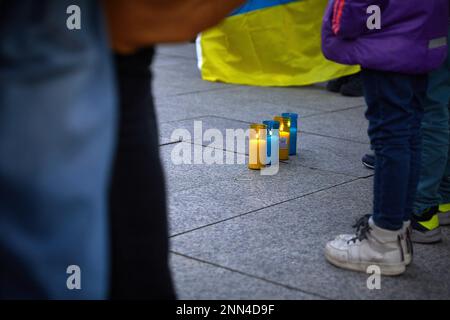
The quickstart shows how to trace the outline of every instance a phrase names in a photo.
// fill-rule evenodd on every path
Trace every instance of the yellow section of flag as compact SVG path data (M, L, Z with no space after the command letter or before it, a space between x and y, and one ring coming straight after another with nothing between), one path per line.
M360 70L359 66L346 66L337 64L328 60L322 55L321 46L321 33L322 17L328 0L301 0L287 4L277 5L228 17L219 25L202 33L197 40L198 61L203 80L240 84L263 86L298 86L321 82L347 75L354 74Z

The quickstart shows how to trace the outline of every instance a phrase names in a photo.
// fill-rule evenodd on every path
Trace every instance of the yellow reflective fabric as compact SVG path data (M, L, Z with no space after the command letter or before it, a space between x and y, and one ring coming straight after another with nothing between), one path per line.
M442 212L449 212L450 210L450 204L441 204L439 207L439 211Z
M358 72L361 69L357 66L345 66L326 60L321 51L321 31L322 17L328 0L302 0L287 4L274 6L237 15L226 18L221 24L201 34L198 45L200 45L199 56L199 64L203 80L242 84L264 86L298 86L321 82Z
M426 221L419 221L419 225L420 224L429 230L431 230L435 229L439 227L439 219L437 214L435 214L430 220Z

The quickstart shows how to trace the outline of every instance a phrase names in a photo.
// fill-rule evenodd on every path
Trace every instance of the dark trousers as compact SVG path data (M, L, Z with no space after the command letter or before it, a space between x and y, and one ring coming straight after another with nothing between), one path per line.
M111 276L111 299L174 299L175 296L168 264L168 234L165 186L163 173L159 157L158 134L151 89L151 74L150 67L153 55L153 49L149 48L127 56L116 55L115 59L120 99L119 135L115 158L110 192L111 246L112 271Z
M427 88L427 75L408 75L370 70L363 70L362 74L366 101L368 108L366 116L369 121L369 128L368 132L376 158L374 182L374 198L373 217L375 224L384 229L397 230L401 228L404 221L409 220L413 210L413 205L420 172L421 152L421 141L420 128L423 115L423 104Z

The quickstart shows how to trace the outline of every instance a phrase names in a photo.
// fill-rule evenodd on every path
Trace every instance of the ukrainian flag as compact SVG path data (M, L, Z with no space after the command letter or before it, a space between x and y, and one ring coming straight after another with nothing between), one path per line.
M224 20L221 24L202 33L197 40L198 63L203 80L262 86L298 86L321 82L358 72L359 66L345 66L326 60L321 51L321 31L322 19L328 0L250 0Z

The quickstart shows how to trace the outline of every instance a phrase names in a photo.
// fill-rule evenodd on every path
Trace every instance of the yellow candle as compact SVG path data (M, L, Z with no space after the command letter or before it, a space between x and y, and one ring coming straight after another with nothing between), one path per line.
M280 122L279 137L280 135L279 142L279 159L282 160L287 160L289 159L289 155L290 133L290 118L276 116L278 117L274 117L274 120Z
M250 127L249 152L249 163L248 167L254 170L258 170L265 166L266 160L266 152L267 154L266 145L266 134L267 126L260 124L252 124Z
M282 160L288 160L289 158L289 144L290 134L282 131L280 131L279 150L279 158Z

